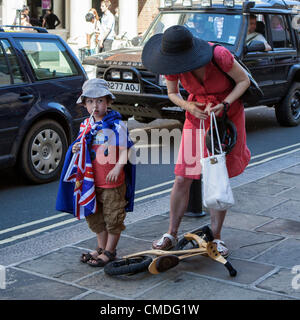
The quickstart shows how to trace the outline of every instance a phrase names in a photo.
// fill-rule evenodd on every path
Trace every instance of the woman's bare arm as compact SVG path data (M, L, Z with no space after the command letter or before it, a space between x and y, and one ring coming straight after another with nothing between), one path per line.
M169 99L176 105L189 112L195 116L197 118L205 120L208 116L203 110L199 109L199 106L205 106L205 104L193 101L188 101L184 100L180 93L179 88L179 82L177 81L172 81L166 80L168 95Z

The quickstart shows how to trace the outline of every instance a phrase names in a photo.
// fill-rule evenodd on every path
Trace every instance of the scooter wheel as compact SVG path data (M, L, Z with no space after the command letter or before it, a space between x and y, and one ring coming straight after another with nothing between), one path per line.
M140 256L138 257L123 259L116 260L109 263L104 267L104 272L110 276L117 275L134 274L148 270L148 267L152 261L152 258L148 256Z
M184 238L184 235L183 237L179 239L177 245L171 250L184 250L198 248L198 245L196 241L194 240L188 240ZM211 241L213 240L213 236L211 230L208 226L204 226L204 227L199 228L191 231L189 232L195 234L201 237L206 241Z

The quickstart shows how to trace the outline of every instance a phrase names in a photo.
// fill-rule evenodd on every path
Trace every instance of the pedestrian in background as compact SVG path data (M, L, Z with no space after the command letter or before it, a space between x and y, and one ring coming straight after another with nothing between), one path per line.
M100 52L107 51L111 50L113 39L114 41L115 31L114 32L115 25L115 18L113 14L111 13L109 9L112 3L108 0L103 0L105 1L101 1L101 5L100 8L103 14L101 19L99 43L98 42Z
M94 8L92 8L88 11L91 12L94 14L95 18L95 19L98 25L99 24L100 26L100 20L97 10Z
M52 9L48 9L47 8L46 13L43 19L42 27L46 27L48 29L54 29L61 23L58 17L53 13Z
M116 7L115 10L115 16L114 14L115 20L115 26L114 28L115 36L119 34L119 7Z
M25 6L23 6L23 8L21 12L20 25L25 26L31 26L29 12L29 7Z
M94 25L95 39L96 45L95 49L95 53L99 53L99 48L98 43L99 43L100 25L100 19L97 10L94 8L92 8L88 11L91 13L93 13L94 17Z
M183 216L188 204L190 187L194 178L200 180L201 168L197 160L197 132L200 128L200 120L205 120L205 128L209 128L210 121L209 114L214 111L216 116L221 115L226 107L228 117L237 128L237 138L236 145L226 157L226 162L229 178L241 174L249 163L251 154L246 144L245 115L243 102L239 99L249 86L250 82L248 76L240 65L234 58L230 51L224 47L218 45L213 51L213 46L207 42L192 35L187 27L176 25L169 28L162 34L158 34L151 37L146 44L142 53L142 63L149 70L156 73L165 75L169 99L176 105L187 111L186 115L178 157L175 169L175 181L171 192L169 229L161 238L152 243L153 249L169 250L177 244L177 233ZM210 209L211 227L218 250L225 258L230 252L221 238L221 231L226 211ZM179 89L179 82L189 94L187 101L182 98ZM224 73L227 73L235 82L234 86ZM213 62L212 58L219 65L220 71ZM204 157L208 155L207 150L204 150Z
M85 17L86 21L85 29L86 43L85 47L86 51L86 55L91 55L96 53L97 43L98 43L99 29L99 21L97 21L93 13L92 12L88 12Z

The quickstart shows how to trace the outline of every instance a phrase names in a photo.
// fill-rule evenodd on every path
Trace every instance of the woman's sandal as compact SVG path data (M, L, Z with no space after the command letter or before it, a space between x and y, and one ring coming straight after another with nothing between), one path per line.
M83 263L87 263L90 259L94 259L96 257L94 256L90 253L83 253L81 256L80 262L81 261ZM101 255L103 251L103 249L101 248L96 248L96 253L97 251L98 255Z
M87 263L88 264L91 266L96 267L103 267L108 263L115 260L116 258L116 250L112 253L106 250L103 251L103 253L110 259L107 261L105 261L100 258L96 258L92 257Z
M167 250L169 250L176 246L178 239L173 236L173 235L166 233L158 240L152 242L152 249Z
M221 255L225 258L227 258L229 255L229 251L224 242L224 241L218 239L214 239L213 242L217 244L217 249Z

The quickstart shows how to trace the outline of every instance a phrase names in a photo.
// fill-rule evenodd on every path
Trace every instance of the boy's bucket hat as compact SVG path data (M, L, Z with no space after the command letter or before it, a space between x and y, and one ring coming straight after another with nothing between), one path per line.
M82 88L82 92L81 96L77 99L77 104L81 104L83 101L82 102L82 97L95 98L103 97L104 96L110 96L114 101L115 97L109 90L107 81L97 78L96 78L85 81Z
M187 27L175 25L166 29L164 33L157 34L151 37L145 45L142 54L142 62L144 66L152 72L165 75L169 75L187 72L202 67L212 60L213 53L212 46L205 41L201 39L194 37Z

